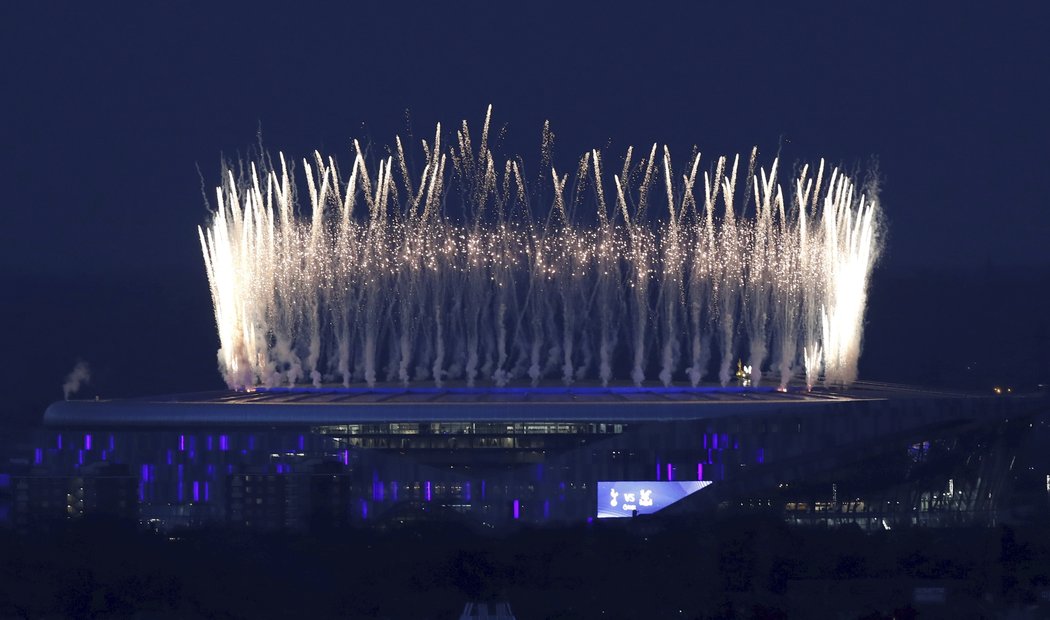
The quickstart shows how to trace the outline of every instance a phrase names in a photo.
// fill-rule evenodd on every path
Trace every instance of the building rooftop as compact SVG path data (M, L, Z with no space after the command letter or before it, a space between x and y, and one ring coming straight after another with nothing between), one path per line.
M811 392L797 386L783 392L770 387L602 387L598 386L482 387L405 387L390 385L373 387L303 387L259 388L253 391L212 391L115 400L61 401L50 406L45 413L45 423L56 426L99 424L126 426L209 425L222 424L299 425L403 422L480 421L555 421L630 422L691 419L790 410L794 413L823 410L829 405L877 401L975 398L967 394L925 390L908 386L860 381L847 390L815 389Z

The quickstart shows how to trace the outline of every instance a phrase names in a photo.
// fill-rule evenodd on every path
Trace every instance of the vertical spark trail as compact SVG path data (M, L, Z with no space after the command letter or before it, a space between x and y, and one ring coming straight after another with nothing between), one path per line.
M372 168L357 141L350 173L341 174L334 159L315 152L297 175L282 154L224 171L212 220L198 231L218 328L220 370L230 388L324 383L363 384L461 381L465 384L596 380L607 386L620 376L639 386L645 381L701 383L716 357L718 382L727 384L738 359L749 365L754 385L767 373L784 389L798 375L807 384L849 385L857 376L868 282L879 251L879 204L874 189L864 196L842 171L803 166L784 192L778 160L760 170L753 151L744 173L739 159L716 158L705 172L695 151L686 169L675 171L669 150L655 145L638 161L628 148L618 174L606 173L608 155L593 150L580 159L575 175L561 175L549 164L553 134L544 126L544 172L528 182L520 160L498 165L490 150L489 115L475 144L465 121L446 147L439 124L432 142L423 141L424 166L414 177L401 142ZM294 179L299 176L306 183L302 200Z

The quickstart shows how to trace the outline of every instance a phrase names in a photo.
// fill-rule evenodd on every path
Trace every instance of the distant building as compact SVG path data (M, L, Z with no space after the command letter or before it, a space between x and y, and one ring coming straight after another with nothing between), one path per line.
M128 466L106 463L97 463L80 468L72 475L54 474L37 468L25 473L12 476L13 500L13 524L20 531L68 519L77 519L87 516L107 517L126 520L132 522L137 521L139 504L136 496L138 481L131 473Z
M274 466L247 466L228 476L227 519L230 524L258 531L322 531L344 527L351 522L351 494L352 482L350 472L342 463L328 461L305 464L297 471Z
M308 527L313 531L323 531L344 527L350 523L350 513L352 480L350 475L342 464L337 462L325 462L315 465L309 473L305 475L307 479L309 506Z
M289 476L278 474L270 467L250 467L243 471L229 476L228 519L231 523L253 530L264 531L277 531L287 529L298 529L303 525L293 498L297 489Z

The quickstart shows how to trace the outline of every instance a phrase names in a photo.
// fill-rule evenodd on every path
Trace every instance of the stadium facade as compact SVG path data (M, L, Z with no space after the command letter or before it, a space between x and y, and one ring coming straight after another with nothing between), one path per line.
M465 388L289 389L204 393L114 401L63 401L50 406L44 418L51 431L18 481L89 475L94 462L121 466L137 488L140 521L166 528L223 522L256 529L311 529L423 519L457 520L479 527L503 528L520 523L579 523L610 516L701 515L714 510L772 510L795 522L855 522L864 527L892 527L899 523L950 524L1000 522L1009 455L1019 440L1008 430L1041 410L1043 399L982 397L863 382L843 391L780 391L751 388L589 388L471 389ZM15 506L16 516L41 507Z

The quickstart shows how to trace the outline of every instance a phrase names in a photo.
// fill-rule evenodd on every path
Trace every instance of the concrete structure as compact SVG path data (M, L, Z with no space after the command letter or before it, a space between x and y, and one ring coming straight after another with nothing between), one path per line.
M362 423L467 422L642 422L708 419L724 417L780 414L809 415L835 411L914 410L973 400L973 395L928 391L890 384L859 383L844 391L818 389L810 392L797 388L782 393L771 388L733 387L649 387L533 387L487 388L448 387L306 388L267 388L250 392L218 391L132 399L54 402L45 412L44 424L58 427L89 426L153 427L218 426L306 426Z
M866 527L891 526L904 520L917 523L999 522L1010 483L1007 474L1017 443L1013 427L1045 408L1046 399L937 392L895 385L861 383L846 391L780 391L748 388L631 388L563 387L488 389L455 388L293 389L203 393L117 401L66 401L50 406L44 420L59 436L41 454L57 464L91 457L103 440L94 438L95 450L82 454L91 434L108 434L109 457L141 472L142 515L181 515L263 529L324 529L364 523L459 518L491 527L520 523L576 523L597 516L598 482L625 481L656 489L657 483L694 481L711 482L660 514L700 513L715 509L780 510L793 522L855 521Z

